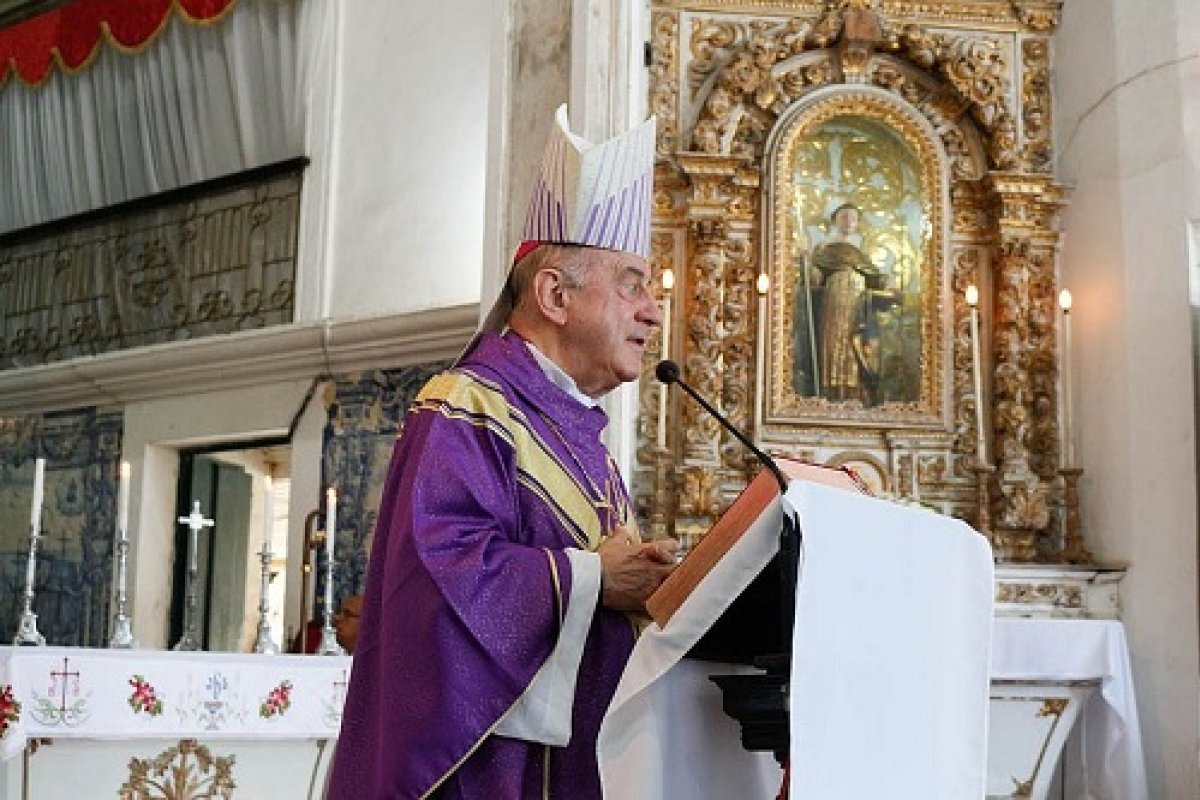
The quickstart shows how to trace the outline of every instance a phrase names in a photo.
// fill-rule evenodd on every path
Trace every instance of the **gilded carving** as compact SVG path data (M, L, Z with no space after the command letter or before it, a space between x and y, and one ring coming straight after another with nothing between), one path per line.
M679 0L654 0L651 106L675 122L672 147L660 140L656 228L672 234L676 274L684 277L675 293L673 347L689 381L769 450L833 463L856 454L879 466L881 482L919 485L922 501L981 525L1003 560L1055 560L1070 552L1087 557L1074 525L1070 549L1058 527L1071 519L1058 469L1056 255L1062 189L1052 182L1051 33L1058 20L1059 0ZM776 201L789 186L780 158L790 134L824 108L898 132L918 152L929 202L921 254L930 305L921 310L920 399L878 411L828 397L782 402L774 375L793 362L798 345L787 325L798 298L795 264L779 257L790 245L787 205ZM668 502L676 534L701 533L751 472L745 456L701 410L681 402L670 406L671 466L656 447L639 448L639 470L654 474L654 520L664 519ZM963 292L970 283L981 289L984 424L990 463L978 463L976 417L969 317ZM848 190L835 188L804 200L813 208L800 219L827 236L829 207ZM886 204L869 202L864 236L890 225ZM643 386L643 414L659 413L657 388ZM770 274L770 292L760 301L753 284L760 271ZM656 423L641 426L644 438L658 435Z
M953 25L963 27L980 26L990 30L1050 32L1059 25L1062 0L880 0L848 3L844 0L653 0L654 7L671 8L704 9L721 12L765 14L783 14L806 17L815 17L830 10L839 11L845 8L873 8L880 14L893 19L917 19L943 25ZM840 25L840 19L828 22L831 28Z
M697 244L694 260L689 270L688 291L686 307L686 356L684 360L685 375L690 384L706 397L720 397L722 393L723 374L719 367L721 363L721 335L725 309L718 300L722 292L724 276L724 248L727 225L720 219L702 219L691 222L691 232ZM719 463L719 441L720 431L718 423L694 404L683 406L684 459L714 465ZM693 505L704 506L698 498Z
M1083 609L1086 605L1082 590L1077 586L1058 583L1036 583L1002 582L996 586L995 602L999 603L1032 606L1049 606L1056 609L1069 610Z
M700 467L687 467L682 470L682 484L678 508L681 516L695 518L711 518L716 516L721 506L716 475L713 470Z
M708 17L700 17L692 19L691 56L687 71L690 96L694 98L717 67L719 59L733 46L740 43L740 28L732 22Z
M167 749L153 759L147 760L132 758L129 765L129 779L121 786L118 795L121 800L230 800L236 785L231 775L235 757L214 757L207 747L192 739L181 739L178 744Z
M1049 172L1052 162L1050 95L1050 44L1047 39L1031 38L1023 41L1021 45L1022 59L1022 87L1021 98L1024 133L1023 167L1030 172Z
M1061 0L1011 0L1018 19L1029 30L1045 33L1051 32L1058 28L1061 18Z
M1052 716L1057 717L1061 717L1069 704L1070 698L1047 698L1043 700L1043 704L1036 715L1040 717Z
M678 19L674 13L656 12L652 15L650 82L650 111L657 116L657 130L656 147L659 157L667 157L679 148L677 101L679 93L678 68L678 46L677 41Z

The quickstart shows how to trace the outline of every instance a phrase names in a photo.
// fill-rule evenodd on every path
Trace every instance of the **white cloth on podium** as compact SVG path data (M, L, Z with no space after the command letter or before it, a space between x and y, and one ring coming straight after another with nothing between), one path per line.
M1064 681L1100 679L1100 690L1085 704L1064 756L1070 765L1064 771L1065 797L1083 800L1146 800L1149 796L1130 658L1124 628L1119 621L1099 619L1041 619L997 618L993 640L992 674L995 679Z
M739 592L759 574L778 550L783 514L777 498L722 558L672 616L666 630L651 622L638 640L601 727L597 744L603 796L612 800L691 800L775 797L784 773L769 753L748 752L741 747L737 723L722 712L720 690L707 679L707 675L737 672L735 667L680 660L703 635Z
M833 488L794 480L783 503L799 510L805 540L791 692L792 742L792 797L815 800L875 797L960 800L984 795L993 562L986 541L959 521ZM777 552L783 505L775 500L689 596L664 630L650 625L635 648L600 731L598 754L605 797L647 800L691 800L774 797L783 774L769 754L743 751L736 724L720 711L719 691L704 677L736 668L680 659Z
M801 576L798 584L791 687L791 797L812 800L889 797L916 800L960 800L983 797L986 785L987 719L994 566L988 542L960 520L806 482L789 492L800 512L804 538Z

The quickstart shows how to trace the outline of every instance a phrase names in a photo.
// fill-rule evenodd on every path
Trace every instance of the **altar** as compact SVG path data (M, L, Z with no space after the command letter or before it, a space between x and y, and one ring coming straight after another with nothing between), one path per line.
M320 797L338 729L350 666L349 657L328 657L45 647L27 648L3 647L0 653L0 795L6 798L93 797L136 797L138 792L183 782L229 791L235 797L274 798ZM159 788L151 796L171 796Z
M164 782L172 769L210 786L229 785L234 798L320 798L338 728L350 664L349 657L187 653L161 651L2 647L0 655L0 798L123 797L147 781ZM995 619L992 640L987 798L1046 797L1061 753L1063 796L1145 800L1147 791L1135 696L1123 626L1115 620L1000 618ZM706 785L726 786L732 773L769 793L778 789L782 773L769 754L747 753L737 746L737 724L722 714L719 690L707 678L721 666L685 660L666 704L677 724L664 724L689 736L662 743L666 762L698 776L714 764L737 765ZM718 741L730 746L727 759L699 758L698 752L712 752Z

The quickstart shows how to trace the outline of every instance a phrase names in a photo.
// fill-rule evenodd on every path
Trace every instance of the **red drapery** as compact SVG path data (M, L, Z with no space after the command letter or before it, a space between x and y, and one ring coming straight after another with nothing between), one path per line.
M0 86L4 85L12 71L29 85L37 85L47 78L55 63L70 73L85 68L97 52L102 36L117 49L135 52L143 48L167 23L173 8L181 16L193 22L208 22L220 17L236 0L76 0L71 3L0 31Z

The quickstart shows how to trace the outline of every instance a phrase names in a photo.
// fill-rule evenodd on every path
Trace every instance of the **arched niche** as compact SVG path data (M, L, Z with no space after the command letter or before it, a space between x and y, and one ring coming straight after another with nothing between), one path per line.
M923 427L940 431L953 428L948 386L952 385L951 319L947 313L951 280L947 247L949 212L948 160L932 126L904 101L874 87L830 87L804 97L781 115L765 147L763 265L772 286L764 335L759 341L765 391L760 394L762 438L769 438L771 427L818 423L836 425Z

